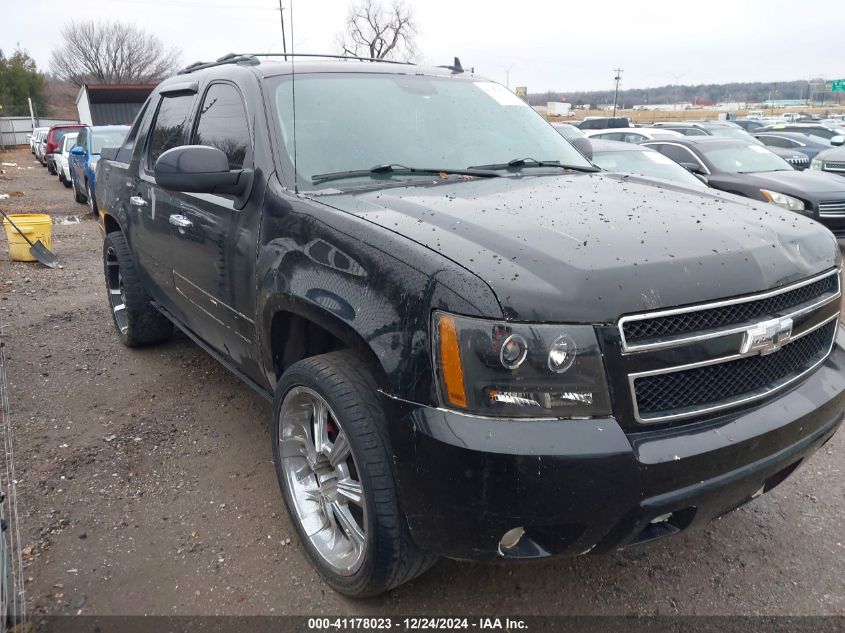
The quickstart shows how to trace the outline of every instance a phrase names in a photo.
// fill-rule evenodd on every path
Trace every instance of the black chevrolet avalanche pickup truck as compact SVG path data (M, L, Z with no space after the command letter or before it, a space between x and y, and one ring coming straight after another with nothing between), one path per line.
M105 151L97 175L105 280L117 334L129 348L165 341L176 326L273 404L272 445L278 481L292 522L311 561L334 590L364 597L388 590L427 570L439 556L476 560L509 561L604 552L669 536L720 516L777 486L834 435L845 410L845 331L841 326L840 250L831 232L807 217L715 191L705 191L599 171L536 113L502 86L452 67L440 68L351 60L260 61L256 56L231 55L209 64L196 64L156 87L120 148Z

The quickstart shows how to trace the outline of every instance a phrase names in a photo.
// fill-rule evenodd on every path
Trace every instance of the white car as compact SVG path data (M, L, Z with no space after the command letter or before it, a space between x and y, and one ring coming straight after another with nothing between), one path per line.
M35 142L35 151L34 153L37 159L45 166L45 160L44 152L46 144L47 134L48 136L49 129L41 129L36 137Z
M634 128L612 128L597 130L585 130L586 137L604 140L619 141L630 143L637 143L648 140L663 140L672 138L683 137L681 133L671 130L658 128L640 127Z
M29 138L29 142L32 154L36 154L36 143L39 133L43 131L45 132L49 130L49 128L43 127L37 127L33 129L31 134Z
M60 151L54 152L54 159L56 171L60 182L70 189L71 186L69 163L69 155L71 148L75 145L78 133L69 133L64 135Z

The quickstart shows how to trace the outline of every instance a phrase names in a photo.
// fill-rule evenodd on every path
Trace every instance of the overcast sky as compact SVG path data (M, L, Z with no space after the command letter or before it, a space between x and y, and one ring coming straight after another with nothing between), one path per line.
M418 46L424 63L442 64L459 55L464 65L504 84L510 67L509 86L527 86L531 92L612 89L614 67L624 68L622 87L651 87L676 83L686 84L845 77L845 56L842 46L845 23L845 0L712 0L692 3L684 0L664 0L573 2L562 0L420 0L412 3L419 29ZM47 70L51 49L59 44L61 28L71 19L117 19L131 22L182 48L182 62L213 59L228 52L281 52L281 33L277 0L0 0L2 23L0 47L11 50L17 42L31 53L41 68ZM287 28L293 11L296 50L300 52L335 52L334 37L342 28L350 0L283 0Z

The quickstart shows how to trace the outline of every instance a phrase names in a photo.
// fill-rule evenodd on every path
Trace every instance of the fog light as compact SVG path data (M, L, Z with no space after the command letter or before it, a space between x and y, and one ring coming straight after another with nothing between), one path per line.
M574 342L568 335L562 335L553 342L550 348L548 359L548 366L551 371L555 373L563 373L571 367L575 360L577 350Z
M505 367L512 370L518 368L524 361L527 355L527 343L521 335L515 334L511 334L502 344L499 355L501 364Z

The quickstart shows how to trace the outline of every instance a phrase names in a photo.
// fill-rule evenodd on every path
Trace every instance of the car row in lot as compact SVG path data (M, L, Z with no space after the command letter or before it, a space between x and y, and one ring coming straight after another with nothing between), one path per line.
M31 151L43 166L47 168L49 173L57 175L60 182L72 190L75 201L82 204L87 203L93 213L97 213L96 198L96 165L103 147L120 146L130 126L117 125L99 126L73 125L56 125L49 128L35 128L30 138Z
M731 122L705 122L661 123L640 127L619 127L615 120L608 119L612 127L582 131L571 124L565 132L559 123L555 127L568 138L582 132L585 139L572 141L580 151L602 169L688 186L695 180L698 186L707 186L732 194L777 205L785 209L811 217L825 225L840 239L845 238L845 180L838 175L845 175L845 148L840 148L843 129L823 123L790 123L762 127L753 135ZM804 171L812 161L812 169Z

